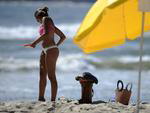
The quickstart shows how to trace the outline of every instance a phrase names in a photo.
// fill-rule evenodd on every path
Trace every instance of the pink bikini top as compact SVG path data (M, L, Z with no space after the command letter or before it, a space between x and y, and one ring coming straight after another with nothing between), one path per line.
M45 34L45 29L43 24L41 24L39 30L39 34L41 35ZM52 30L53 29L54 31L54 28L50 26L49 29L50 30Z
M39 32L40 36L41 35L45 34L45 30L44 25L40 25Z

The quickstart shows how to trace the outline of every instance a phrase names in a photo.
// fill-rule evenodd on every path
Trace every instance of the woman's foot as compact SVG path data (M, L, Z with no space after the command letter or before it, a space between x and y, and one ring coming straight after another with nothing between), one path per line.
M38 100L39 101L45 102L46 101L44 97L39 97Z
M55 109L56 105L56 102L54 101L50 101L52 102L52 105Z
M52 104L51 107L47 110L51 111L55 111L56 106L56 102L55 101L51 101Z

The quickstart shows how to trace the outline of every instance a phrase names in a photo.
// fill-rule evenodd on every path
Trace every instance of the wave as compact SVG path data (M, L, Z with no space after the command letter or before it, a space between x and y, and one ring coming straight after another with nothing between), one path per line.
M1 27L0 25L0 35L1 33L0 39L29 39L35 37L37 34L37 27L28 26L24 26L10 27Z
M39 69L39 59L27 59L11 58L0 58L0 71L28 71L32 70ZM57 67L59 71L63 71L67 72L72 71L78 71L84 69L92 69L93 67L93 66L89 64L89 66L85 60L83 55L81 54L72 54L68 55L60 56L58 60ZM94 61L94 58L85 58L88 59L93 59Z
M128 56L117 57L111 58L100 58L93 56L88 56L83 54L77 53L79 54L72 54L60 56L57 63L57 67L58 71L69 72L79 71L79 72L83 70L88 70L105 69L114 69L119 70L117 69L128 70L136 70L138 69L139 59L138 57ZM27 59L9 58L0 58L0 71L28 71L35 70L39 69L39 59ZM150 68L150 56L144 56L143 59L143 70L149 70Z
M78 27L79 29L80 24L79 23L76 23L72 24L60 24L55 26L59 26L57 27L62 30L66 35L68 38L73 38L73 37L77 31Z
M31 59L23 59L9 58L0 58L0 71L15 71L19 70L23 71L24 70L25 71L34 69L38 68L38 64L37 60Z
M108 68L115 69L130 70L138 70L139 68L139 57L135 56L120 56L116 57L108 59L103 59L103 61L101 62L91 62L90 60L90 64L94 65L96 68L106 68L110 69ZM143 56L143 62L142 60L143 70L149 70L150 68L150 56Z
M34 38L38 36L38 27L36 26L27 26L19 25L21 26L11 27L0 26L0 35L1 33L0 39L30 39ZM71 38L75 35L76 31L79 26L78 22L77 24L61 24L55 25L59 28L65 33L67 37Z
M139 62L139 56L123 56L119 58L118 57L118 61L124 63L134 63ZM144 62L149 62L150 60L150 56L146 55L142 57Z

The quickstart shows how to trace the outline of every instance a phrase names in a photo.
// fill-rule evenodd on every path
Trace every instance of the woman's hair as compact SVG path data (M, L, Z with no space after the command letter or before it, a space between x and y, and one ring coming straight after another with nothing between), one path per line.
M34 15L35 17L42 16L40 17L48 16L48 9L49 11L48 7L42 7L44 8L40 8L35 11Z

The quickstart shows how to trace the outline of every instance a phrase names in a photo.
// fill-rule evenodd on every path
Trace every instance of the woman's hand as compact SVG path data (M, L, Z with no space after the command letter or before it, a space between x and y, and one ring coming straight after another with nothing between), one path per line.
M36 46L36 44L32 43L30 44L26 44L23 46L28 47L35 48Z
M31 46L33 48L37 47L36 46L36 44L35 43L31 43L30 47Z

